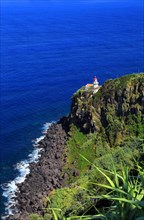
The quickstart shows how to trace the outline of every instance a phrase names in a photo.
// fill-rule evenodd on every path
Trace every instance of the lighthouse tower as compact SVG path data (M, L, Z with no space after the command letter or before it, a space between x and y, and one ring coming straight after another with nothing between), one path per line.
M97 92L99 88L99 84L97 80L96 76L94 77L93 88L94 88L93 93L96 93Z

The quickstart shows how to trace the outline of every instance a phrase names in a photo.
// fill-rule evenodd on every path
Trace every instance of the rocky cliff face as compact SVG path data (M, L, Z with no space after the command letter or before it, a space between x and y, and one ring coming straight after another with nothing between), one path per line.
M71 113L69 116L68 120L70 124L72 123L79 127L82 131L86 133L98 131L104 133L107 137L108 141L112 144L116 143L120 143L121 137L127 137L131 134L134 133L141 136L144 132L144 74L143 73L139 74L133 74L122 77L114 80L107 80L95 95L90 91L85 91L83 87L73 96L72 101Z

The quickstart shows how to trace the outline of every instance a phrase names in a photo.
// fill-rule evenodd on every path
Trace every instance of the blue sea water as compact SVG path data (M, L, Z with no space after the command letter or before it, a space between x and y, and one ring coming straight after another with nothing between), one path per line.
M7 183L15 178L20 173L14 168L17 163L26 159L33 150L32 140L40 136L42 131L43 123L55 121L70 111L70 99L73 93L84 84L92 81L94 75L96 75L101 85L107 79L117 77L129 73L144 71L144 19L143 0L132 1L128 0L124 1L117 0L113 1L98 1L94 0L84 1L80 0L70 1L39 1L5 1L3 0L1 4L1 92L0 96L1 106L0 118L1 130L0 159L0 184ZM0 214L4 213L4 204L7 200L5 197L1 196L0 203ZM4 192L0 189L1 195Z

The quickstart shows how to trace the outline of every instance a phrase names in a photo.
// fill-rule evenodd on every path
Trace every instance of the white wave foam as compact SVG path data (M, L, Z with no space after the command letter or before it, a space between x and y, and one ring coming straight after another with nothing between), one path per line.
M46 134L47 131L51 125L52 124L55 122L53 121L50 123L45 123L42 128L43 132L41 133Z
M36 147L38 146L40 141L44 139L45 136L43 135L44 136L39 136L41 137L34 139L36 140L31 141L33 142L33 146Z
M17 202L16 197L16 193L19 190L17 185L23 183L26 178L26 176L30 173L30 169L29 167L30 163L36 163L41 155L40 152L43 150L40 148L36 148L41 140L44 139L45 135L43 135L38 138L36 138L33 142L32 140L34 149L28 156L28 159L22 161L16 164L15 169L18 170L19 174L15 179L8 183L2 185L3 193L2 195L7 199L7 203L5 203L5 215L1 218L4 219L10 215L14 215L17 211L15 205L16 207ZM47 131L53 122L51 123L45 123L42 128L42 134L46 134Z

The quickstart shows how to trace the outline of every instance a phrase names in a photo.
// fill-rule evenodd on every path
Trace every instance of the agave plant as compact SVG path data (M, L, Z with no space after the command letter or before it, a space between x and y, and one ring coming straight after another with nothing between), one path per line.
M95 195L91 196L92 198L97 200L98 201L104 199L111 201L111 206L106 210L103 212L102 210L101 216L95 215L96 216L91 216L91 219L95 219L99 218L100 219L121 220L126 220L124 219L133 220L144 220L144 171L140 165L136 164L136 171L137 175L135 176L131 174L129 169L126 165L122 165L121 170L121 174L118 173L114 164L113 163L113 167L112 171L103 170L94 165L96 170L102 174L106 179L107 180L107 184L91 183L94 185L107 189L107 193L103 195ZM109 176L108 173L113 176L112 180ZM87 159L81 155L86 161ZM99 209L99 213L101 212Z

